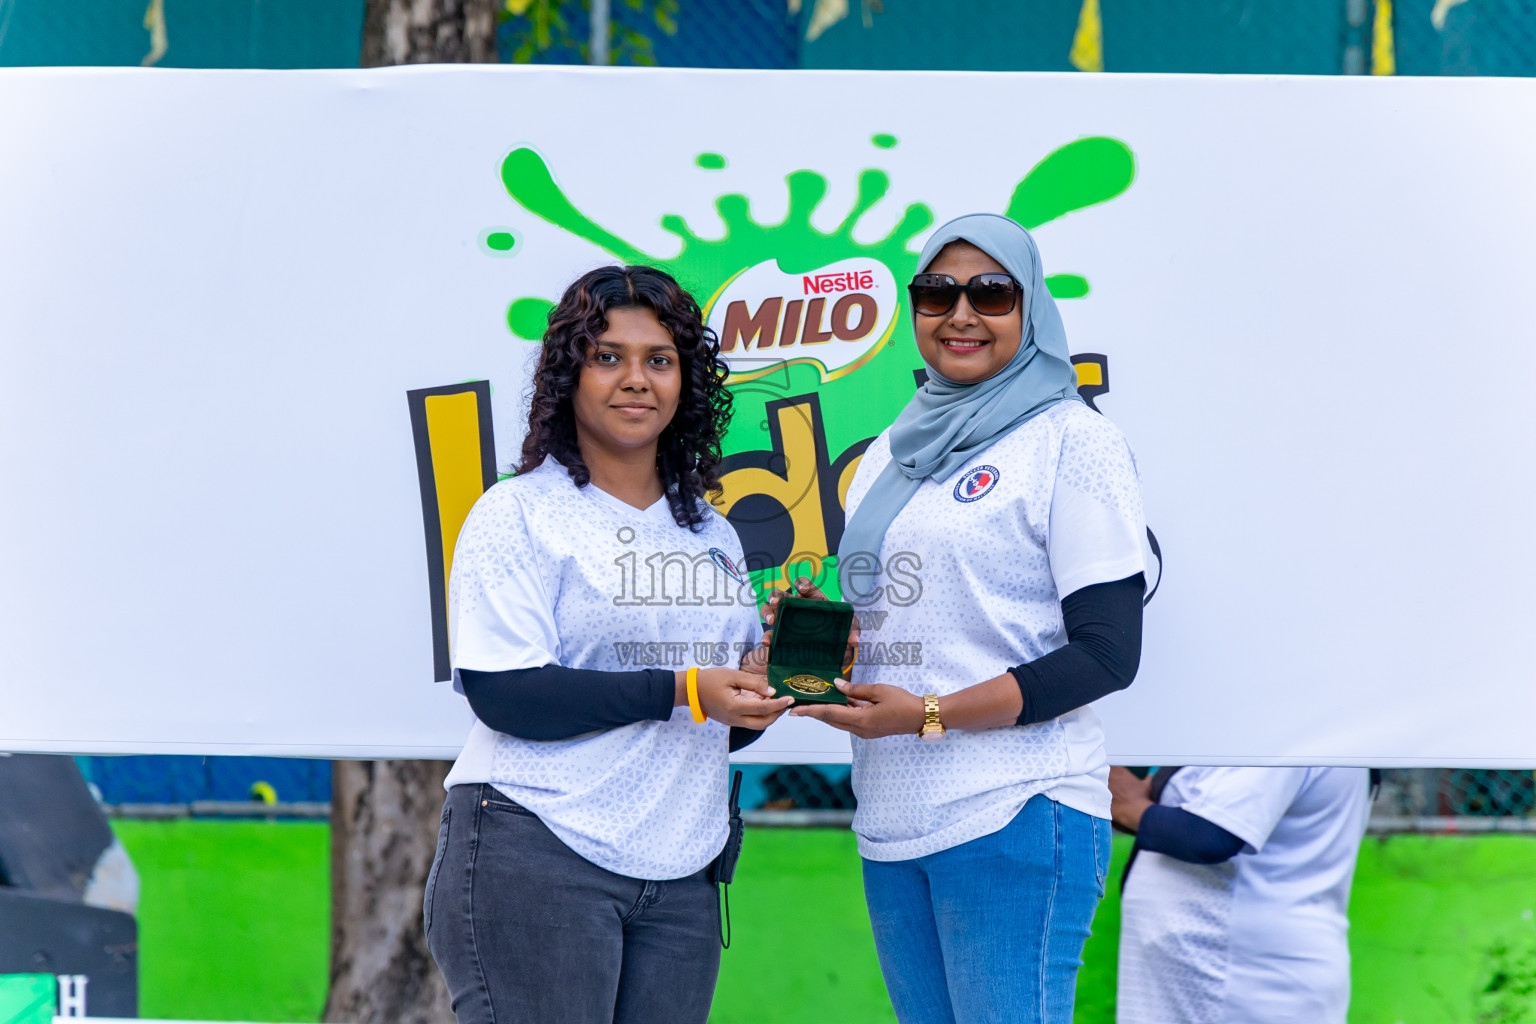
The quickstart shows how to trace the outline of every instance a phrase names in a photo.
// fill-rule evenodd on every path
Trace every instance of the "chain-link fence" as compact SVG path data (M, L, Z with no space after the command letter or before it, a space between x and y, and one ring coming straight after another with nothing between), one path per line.
M323 815L330 796L330 762L317 760L245 757L128 756L78 758L83 771L108 808L123 814L160 816L177 807L181 813L231 814L240 802L303 808L303 814ZM1423 833L1536 832L1536 774L1528 770L1428 769L1384 769L1372 810L1373 833ZM744 777L741 802L753 824L775 826L847 827L856 806L849 765L741 765Z
M358 66L365 0L31 0L0 0L0 66L137 66L141 64L185 68L334 68Z
M1263 4L1239 4L1218 0L1042 0L1025 5L1008 0L952 0L942 5L880 0L618 0L612 4L616 63L653 63L674 67L931 69L1294 74L1536 75L1536 0L1276 0ZM568 0L557 8L565 42L529 55L518 46L537 29L530 14L503 18L502 57L556 63L584 61L591 0Z
M620 65L653 65L670 67L766 69L798 67L800 33L797 16L783 0L611 0L607 6L610 29L609 63ZM561 64L588 62L591 33L592 0L566 0L554 7L515 0L505 4L498 30L498 48L504 61Z
M331 793L331 762L323 760L234 756L212 757L165 755L87 756L76 759L88 782L93 786L100 800L111 808L126 805L190 805L203 802L328 803Z
M1274 0L1261 4L1209 0L949 0L942 4L887 0L598 0L608 11L610 63L713 68L844 68L1297 74L1536 75L1536 0ZM279 68L356 66L366 0L230 0L215 4L178 0L5 0L0 3L0 65L136 65ZM593 0L496 0L498 52L503 61L584 64L589 58Z
M1293 74L1536 75L1536 0L1274 0L1261 4L1208 0L1041 0L1024 5L1007 0L957 0L941 5L875 0L804 0L809 11L800 18L799 67L840 68Z
M1474 75L1523 76L1536 75L1536 0L1400 0L1392 6L1391 22L1396 73L1408 75Z
M1530 771L1447 768L1392 769L1381 772L1381 785L1373 806L1372 829L1378 832L1424 832L1429 833L1503 831L1536 832L1536 776Z
M1492 770L1456 768L1384 769L1372 809L1371 831L1381 833L1536 832L1536 774L1528 770ZM847 766L776 765L744 768L743 807L756 811L751 817L755 824L821 826L848 822L856 805Z
M1536 75L1536 0L1274 0L1261 4L1209 0L949 0L942 4L894 0L607 0L611 63L714 68L846 68L1304 74ZM0 3L0 65L157 65L189 67L345 67L357 64L366 0L230 0L215 4L176 0L5 0ZM497 0L499 54L506 61L583 64L589 57L592 0Z

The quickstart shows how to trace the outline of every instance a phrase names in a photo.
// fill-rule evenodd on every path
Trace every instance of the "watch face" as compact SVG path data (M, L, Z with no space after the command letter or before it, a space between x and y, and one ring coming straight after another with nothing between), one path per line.
M919 735L921 739L927 741L937 741L943 739L945 734L942 730L936 729L931 730L926 730Z

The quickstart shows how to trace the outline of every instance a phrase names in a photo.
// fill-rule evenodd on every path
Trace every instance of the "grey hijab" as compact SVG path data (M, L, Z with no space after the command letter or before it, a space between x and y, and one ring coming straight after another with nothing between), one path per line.
M952 220L935 231L921 253L916 270L923 273L946 244L960 239L971 243L995 259L1021 283L1025 317L1020 347L1010 362L990 378L973 384L953 383L929 368L929 378L897 418L888 434L893 458L877 477L844 530L837 553L840 570L856 552L878 556L884 536L892 521L926 478L943 479L1018 426L1062 400L1080 400L1060 313L1046 287L1035 241L1023 227L1005 216L977 213ZM845 600L850 582L844 575Z

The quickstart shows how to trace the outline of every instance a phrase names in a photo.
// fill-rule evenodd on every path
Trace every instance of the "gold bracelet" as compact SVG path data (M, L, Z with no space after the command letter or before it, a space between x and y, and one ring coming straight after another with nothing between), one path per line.
M697 686L698 672L698 667L690 667L686 673L686 684L688 701L694 723L702 723L707 719L700 703Z

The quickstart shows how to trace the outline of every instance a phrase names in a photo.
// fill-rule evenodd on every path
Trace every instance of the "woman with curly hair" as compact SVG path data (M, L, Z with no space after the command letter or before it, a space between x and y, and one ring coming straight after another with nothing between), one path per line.
M445 783L448 793L423 908L429 949L445 977L459 1024L499 1021L622 1022L705 1022L718 972L720 920L712 867L727 840L727 751L751 741L791 703L773 696L763 674L733 667L762 637L735 530L704 499L719 489L720 441L731 411L719 346L693 298L662 270L606 266L581 276L551 313L534 382L528 432L516 474L488 490L473 507L456 544L450 587L454 680L476 716L472 732Z

